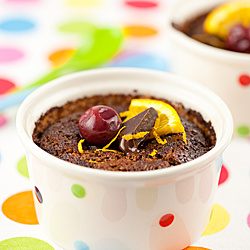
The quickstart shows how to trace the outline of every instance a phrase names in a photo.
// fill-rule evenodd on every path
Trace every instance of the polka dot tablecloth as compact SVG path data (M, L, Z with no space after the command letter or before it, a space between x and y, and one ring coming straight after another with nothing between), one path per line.
M117 27L123 30L125 38L122 50L101 67L137 67L168 71L171 64L169 57L168 39L165 30L165 14L167 10L175 1L159 0L112 0L1 0L0 14L0 95L31 83L53 69L65 64L72 56L81 41L82 28L86 21L95 25ZM15 118L17 106L0 112L0 250L34 250L38 249L55 250L61 249L45 235L39 227L34 208L33 199L26 162L25 153L17 135L15 127ZM209 225L199 240L186 249L191 250L221 250L250 249L250 157L250 132L248 127L241 126L238 130L240 137L234 138L225 152L223 164L214 206ZM81 198L85 196L85 190L80 186L72 186L72 192L76 197ZM170 217L162 217L160 222L162 226L166 226L174 219ZM249 76L243 76L238 80L245 86L249 86ZM88 247L76 242L74 246L75 250L88 250ZM37 199L42 199L37 189Z

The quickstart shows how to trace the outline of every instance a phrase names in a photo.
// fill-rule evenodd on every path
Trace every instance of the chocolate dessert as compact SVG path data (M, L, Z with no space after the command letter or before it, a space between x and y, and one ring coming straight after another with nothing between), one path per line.
M211 46L219 48L226 49L225 43L222 39L217 36L209 34L206 33L203 28L203 25L206 18L209 13L209 11L206 12L198 15L185 21L186 22L179 24L175 23L171 24L178 30L184 33L188 36L198 41Z
M73 101L69 101L65 105L58 107L53 107L40 117L36 123L33 133L33 141L41 148L50 154L66 161L86 167L105 170L116 171L142 171L166 168L184 163L193 160L209 151L215 146L216 140L216 136L214 130L210 121L205 121L200 113L185 107L180 103L174 103L164 99L156 99L151 96L146 96L135 94L133 95L114 94L102 95L97 95L90 97L86 97ZM184 132L177 133L169 132L165 135L153 133L159 114L154 108L150 107L140 112L132 117L128 117L130 104L134 99L141 100L159 101L172 106L176 111L185 130ZM88 124L103 107L106 112L102 117L105 121L94 121L102 124L94 124L99 128L88 126ZM114 129L110 126L105 129L106 121L113 124Z
M240 7L245 10L248 8L249 9L246 15L250 16L250 12L249 3L245 6L237 6L237 2L233 2L231 3L226 3L223 5L216 6L213 8L190 18L182 23L172 23L173 27L180 31L184 33L188 36L202 43L218 48L236 52L246 53L250 53L250 22L246 24L244 20L248 20L243 11L234 14L229 12L228 6L234 4L235 9L239 11ZM219 21L214 19L218 18L220 13L225 19ZM216 27L210 27L214 24L211 22L216 22L218 23ZM213 17L209 16L214 10L217 14L213 14ZM237 16L242 14L242 17ZM237 17L237 20L232 19ZM213 19L212 21L208 20L209 19ZM205 23L207 19L207 24Z

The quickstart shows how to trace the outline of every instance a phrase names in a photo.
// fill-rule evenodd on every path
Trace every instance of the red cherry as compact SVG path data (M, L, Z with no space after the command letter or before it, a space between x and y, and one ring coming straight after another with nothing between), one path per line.
M229 32L228 36L225 42L227 49L234 51L241 52L250 52L250 28L247 28L242 25L235 25Z
M93 145L99 146L103 146L109 142L116 134L120 128L122 123L121 119L115 110L109 107L101 105L99 105L91 108L84 112L79 121L79 130L82 137L89 143Z

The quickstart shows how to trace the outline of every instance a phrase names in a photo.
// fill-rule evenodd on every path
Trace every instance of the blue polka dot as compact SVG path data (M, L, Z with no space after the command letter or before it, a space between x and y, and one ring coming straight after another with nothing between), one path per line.
M35 27L35 24L31 21L25 19L19 18L14 18L12 19L6 20L1 22L0 25L0 29L4 31L12 32L16 32L25 31L32 29Z
M75 250L89 250L89 248L87 244L81 241L76 241L75 240L74 245Z
M169 62L164 58L160 56L151 54L132 54L134 55L130 55L124 56L124 57L113 62L111 66L116 67L133 67L140 68L153 69L163 71L167 71L169 68Z

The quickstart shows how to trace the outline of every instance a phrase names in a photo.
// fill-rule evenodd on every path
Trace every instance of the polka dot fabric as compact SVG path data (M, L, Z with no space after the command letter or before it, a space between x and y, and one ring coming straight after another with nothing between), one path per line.
M97 1L71 0L57 2L36 0L6 0L1 3L0 16L0 97L32 82L53 69L61 66L68 62L81 42L82 35L92 31L94 25L117 25L125 34L125 44L123 50L102 67L134 67L168 71L171 66L167 35L165 36L166 11L176 1L150 0L131 1L125 0L101 0ZM30 249L63 250L58 245L43 233L38 221L43 222L43 207L47 200L44 187L49 187L52 191L53 198L58 200L57 193L65 183L53 169L47 172L40 165L35 177L38 185L34 186L30 183L25 153L16 133L15 126L15 119L16 107L9 110L0 111L0 225L0 250L21 250ZM250 161L248 156L250 151L250 128L243 124L236 129L241 138L234 138L225 152L215 200L208 226L199 240L185 250L226 250L249 249L250 215L249 185L250 181ZM118 226L129 211L126 192L121 188L116 190L110 189L101 190L97 187L86 183L77 182L68 184L65 190L79 205L82 210L62 200L53 208L51 218L48 224L48 230L53 239L66 242L75 236L81 226L79 218L86 218L91 211L82 212L87 204L101 202L101 213L110 224ZM187 229L188 225L179 217L178 211L167 210L154 219L154 229L149 234L149 239L152 250L159 244L165 243L151 240L151 236L163 234L176 225L181 225L183 235L189 240ZM200 178L200 184L190 177L187 181L190 187L185 194L179 192L184 184L180 182L175 187L178 202L184 205L189 203L191 198L195 197L202 202L206 202L210 197L210 193L205 192L205 187L211 183L212 174L208 172ZM91 243L75 238L69 249L74 250L136 250L129 247L127 242L108 237L102 237L104 239ZM162 201L159 190L154 187L136 188L134 199L138 211L145 214L153 209ZM238 78L238 84L245 89L250 88L250 76L244 72ZM74 215L73 220L66 220L62 223L58 215L58 211L66 216L70 213ZM110 197L116 198L120 208L115 210L110 205ZM98 224L92 224L86 229L86 234L98 230ZM62 233L56 229L60 222L62 227L69 229ZM197 184L200 192L196 192ZM45 19L43 13L48 13ZM101 201L100 194L104 194ZM81 14L85 15L84 21Z
M250 93L250 75L243 73L245 74L241 74L238 78L238 83L240 87L249 93ZM236 131L238 135L244 137L248 137L250 134L250 128L249 124L241 124L237 126Z

